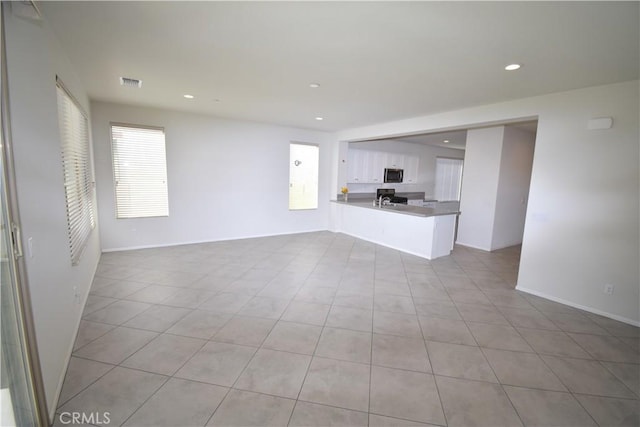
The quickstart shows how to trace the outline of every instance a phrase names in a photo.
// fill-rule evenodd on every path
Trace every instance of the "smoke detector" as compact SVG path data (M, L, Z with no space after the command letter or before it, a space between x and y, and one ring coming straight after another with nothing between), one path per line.
M121 86L137 88L141 88L142 86L142 81L138 79L129 78L125 77L120 77L120 84Z

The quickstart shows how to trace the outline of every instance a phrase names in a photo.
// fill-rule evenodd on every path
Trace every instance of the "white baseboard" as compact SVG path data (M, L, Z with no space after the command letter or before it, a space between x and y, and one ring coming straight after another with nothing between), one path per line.
M475 249L487 252L492 252L520 245L522 244L522 242L510 244L504 245L506 246L502 246L491 248L486 248L472 245L463 243L457 241L453 244L473 249Z
M125 251L133 250L157 248L196 244L221 242L226 241L250 239L254 238L271 237L286 235L301 234L328 231L332 231L327 229L313 229L311 230L286 232L269 234L250 235L215 239L209 239L193 241L187 241L168 243L149 245L133 246L113 248L103 248L102 253Z
M73 352L73 348L75 344L85 306L90 292L92 283L98 268L98 262L96 262L93 273L91 276L91 282L88 286L82 302L80 305L81 307L80 314L76 322L75 333L70 346L67 352L65 365L66 367L59 378L57 387L53 401L54 403L51 408L48 408L49 412L49 421L52 426L55 422L55 413L59 404L59 400L62 389L68 368Z
M590 307L584 306L577 303L559 298L534 290L517 286L516 285L516 290L540 297L591 313L595 314L638 327L640 327L640 321L631 319Z
M463 243L455 240L454 245L457 245L470 248L473 249L481 250L486 252L490 252L492 250L487 248L475 246L470 244Z
M380 242L380 241L368 238L358 235L346 232L342 230L334 231L337 233L348 235L374 244L392 249L424 259L429 260L432 259L428 258L423 254L408 250L405 248L400 248L395 246Z

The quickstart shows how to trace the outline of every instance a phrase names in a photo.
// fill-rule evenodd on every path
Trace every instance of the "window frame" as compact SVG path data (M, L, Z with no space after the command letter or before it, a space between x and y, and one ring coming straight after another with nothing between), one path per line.
M116 221L117 220L139 219L154 218L164 218L169 217L170 213L169 206L169 193L168 172L168 168L166 144L166 132L164 127L160 126L144 125L121 122L110 122L109 125L110 145L111 153L111 164L113 183L114 211ZM120 127L137 129L162 131L164 148L164 169L166 204L166 214L129 216L119 216L118 203L118 190L117 185L118 177L116 173L116 162L114 146L114 140L113 133L114 127Z
M59 137L63 183L65 195L65 205L69 248L72 266L78 265L86 248L92 233L96 226L95 199L95 180L93 170L93 159L91 143L91 129L87 113L81 105L57 75L56 78L56 93ZM60 109L60 94L65 97L64 103L75 108L82 119L86 130L82 141L76 142L72 138L67 141L64 137L64 132L74 134L78 129L63 129L62 117L63 113ZM72 200L71 197L76 197L77 201ZM68 191L74 187L76 191Z
M302 142L298 141L290 141L288 146L289 150L289 157L288 162L289 166L288 177L289 188L288 193L288 211L306 211L315 210L319 209L320 183L320 145L315 143ZM292 166L291 150L293 145L313 147L317 150L317 175L315 183L316 185L316 189L315 207L310 207L297 208L291 206L291 164Z

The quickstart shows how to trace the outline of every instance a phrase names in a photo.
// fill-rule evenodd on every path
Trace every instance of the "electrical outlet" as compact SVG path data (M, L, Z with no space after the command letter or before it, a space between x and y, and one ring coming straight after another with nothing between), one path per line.
M80 294L79 294L77 286L74 286L73 288L75 301L78 305L80 302Z
M612 295L614 291L615 286L612 284L605 284L604 287L603 292L608 295Z

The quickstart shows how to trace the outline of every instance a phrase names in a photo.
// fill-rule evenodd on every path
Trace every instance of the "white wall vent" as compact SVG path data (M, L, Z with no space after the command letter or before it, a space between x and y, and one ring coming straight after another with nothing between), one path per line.
M120 77L120 83L122 86L129 87L141 88L142 86L142 81L137 79L130 78L124 77Z

